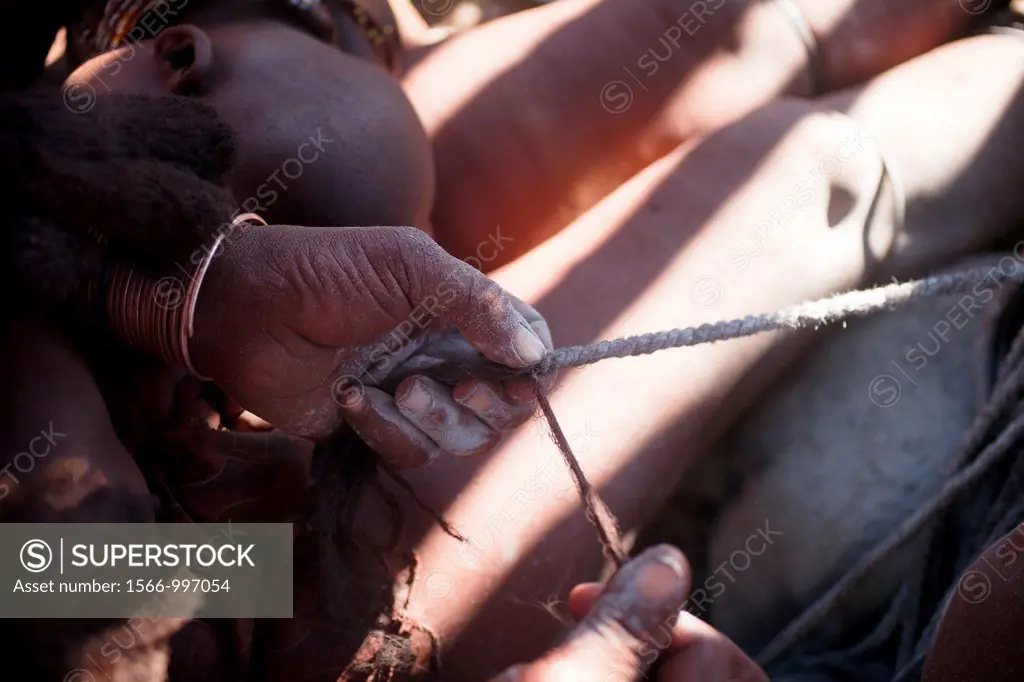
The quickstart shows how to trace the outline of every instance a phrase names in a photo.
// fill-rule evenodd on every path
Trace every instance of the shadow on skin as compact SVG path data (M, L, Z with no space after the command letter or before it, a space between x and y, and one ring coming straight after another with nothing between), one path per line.
M672 197L671 180L651 190L641 210L631 215L581 262L576 264L537 302L537 308L548 315L559 344L585 343L599 338L603 330L643 296L679 255L691 247L696 231L657 232L658 244L648 252L641 248L653 238L644 229L661 211L659 197ZM719 392L709 397L701 411L695 412L693 405L679 408L676 421L645 442L638 444L627 464L600 478L615 481L601 488L612 508L623 517L629 531L665 497L660 492L650 493L643 512L623 508L635 504L634 472L648 470L678 445L659 445L683 443L697 451L726 424L715 415L725 395L734 406L748 403L772 379L771 372L760 372L761 368L774 366L777 373L784 359L792 360L799 348L795 343L758 358L748 373L760 375L756 381L720 386ZM523 548L501 582L488 591L493 596L476 608L476 616L459 628L459 634L446 633L447 671L457 676L470 673L471 654L493 629L493 624L508 618L507 594L531 594L539 567L556 572L589 571L592 576L599 572L601 563L595 539L591 555L581 552L573 566L547 566L537 545ZM673 173L713 168L723 179L706 187L699 203L686 206L693 226L702 226L728 205L740 187L749 182L760 165L756 161L741 165L721 158L701 157L699 144ZM415 473L409 476L434 507L449 509L466 487L474 487L476 474L491 461L462 460L444 463L443 481L426 483L441 471ZM538 618L532 609L529 634L534 638L533 653L538 653L564 630L552 619ZM578 510L552 524L545 535L565 539L592 532ZM751 141L750 159L768 160L780 140L793 131L789 125ZM1006 151L992 143L978 147L966 167L997 168ZM980 175L961 174L943 193L970 197ZM582 301L587 305L587 316L566 328L552 313L580 307ZM1011 105L1002 121L988 133L988 139L1008 134L1010 114L1020 106L1019 96ZM410 539L418 544L432 526L410 520ZM628 278L615 276L624 260L640 266L630 270ZM567 590L571 585L551 576L552 589ZM855 108L857 96L847 97L846 110ZM495 500L495 508L505 502L504 497Z

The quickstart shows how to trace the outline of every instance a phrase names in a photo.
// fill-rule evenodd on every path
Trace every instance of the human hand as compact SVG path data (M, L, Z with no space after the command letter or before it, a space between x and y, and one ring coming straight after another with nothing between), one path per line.
M422 348L441 356L465 356L468 350L508 368L524 369L541 360L552 345L546 325L535 311L514 299L474 268L448 254L420 230L400 227L319 228L272 226L250 229L212 261L199 294L190 353L196 370L216 381L232 399L288 433L324 440L346 422L387 462L399 468L417 467L434 459L442 450L459 455L479 454L493 447L505 430L526 420L533 410L532 392L525 376L497 383L466 378L452 388L419 373L404 377L389 393L388 374Z
M707 624L681 609L689 590L690 574L684 558L677 549L663 545L649 549L623 567L606 586L593 583L577 586L570 595L569 608L579 623L562 644L536 662L512 667L491 682L637 682L646 678L657 660L655 679L659 682L767 682L767 676L734 644Z

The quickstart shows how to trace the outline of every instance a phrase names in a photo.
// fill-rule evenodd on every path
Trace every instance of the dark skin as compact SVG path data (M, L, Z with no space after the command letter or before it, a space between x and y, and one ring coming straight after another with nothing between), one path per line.
M228 181L244 210L257 210L271 220L288 220L308 226L406 224L423 226L432 195L432 177L426 140L398 86L379 65L340 52L295 28L264 20L200 29L191 25L168 28L150 43L106 55L78 69L68 82L92 82L146 94L199 91L238 132L240 147L237 171ZM494 446L503 431L522 423L532 412L532 395L526 380L495 382L464 381L452 389L423 378L410 377L394 389L399 403L370 388L368 403L349 406L349 418L400 466L421 465L445 450L458 454L477 454ZM205 364L204 369L235 391L232 397L263 418L295 433L321 439L340 426L340 417L311 417L311 409L323 415L337 411L332 394L334 380L347 375L366 381L361 369L336 362L324 333L303 326L329 324L328 319L310 309L300 321L287 322L295 342L287 348L291 364L278 365L291 384L270 389L264 375L253 384L240 386L237 366ZM318 83L314 100L291 108L288 118L253 127L251 112L280 100L281 94L261 88L262 103L239 95L250 91L248 84L268 71L301 73ZM226 257L215 258L197 310L195 356L230 353L230 349L204 348L205 329L220 342L217 332L226 312L219 303L227 293L215 293L220 273L232 268L250 234L232 235ZM276 288L281 280L301 283L304 266L294 261L278 273L240 263L230 276L251 282L252 291ZM381 228L380 237L366 237L379 246L401 233L406 255L434 268L455 260L437 260L434 244L400 228ZM353 341L368 349L415 311L417 334L423 326L424 310L388 311L390 322L371 317ZM290 251L302 241L308 259L327 257L334 269L348 258L322 238L281 234L282 242L265 249ZM352 301L367 293L343 288L376 276L366 272L330 291L335 301ZM434 271L432 290L419 292L425 297L445 298L451 270ZM527 307L519 306L543 343L551 345L544 321ZM410 434L410 419L422 434L381 442L380 434ZM309 92L310 82L295 78L292 87ZM250 304L231 303L227 310L251 310ZM257 318L246 316L234 323L252 326ZM360 261L358 268L379 267L379 263ZM351 305L342 313L350 318L359 308ZM292 299L282 310L299 310ZM296 158L310 161L295 171ZM253 281L256 274L273 282ZM329 195L337 201L316 200Z
M272 222L312 226L405 224L427 229L432 208L443 245L458 257L475 257L482 267L495 267L536 244L554 223L563 226L620 182L702 128L719 126L782 93L808 94L809 85L803 51L786 22L757 3L724 4L650 86L658 88L637 107L620 116L580 110L586 92L599 91L612 63L640 53L664 32L665 18L679 11L679 2L664 0L638 12L634 6L578 0L522 14L436 49L406 80L405 87L419 114L351 28L351 18L336 14L340 51L282 19L274 2L222 2L192 7L184 18L196 24L170 26L139 47L106 54L83 65L67 80L71 87L195 95L215 108L239 134L239 169L229 182L243 209L256 211ZM522 76L501 79L493 96L502 101L526 96L550 124L537 128L536 114L495 117L491 108L471 109L453 134L436 135L435 127L453 114L451 99L461 91L448 85L456 68L471 85L475 74L504 66L523 56L520 49L482 49L486 44L518 45L522 34L595 11L597 27L615 48L592 56L582 44L569 43L553 62L530 60ZM496 443L495 432L487 439L477 423L495 422L500 430L520 424L529 414L530 393L525 382L491 383L465 382L452 393L430 380L411 378L397 390L404 397L415 381L440 409L431 421L471 424L478 434L436 445L466 454ZM826 58L825 84L845 84L925 49L967 24L969 14L952 11L949 0L909 0L899 7L900 16L917 20L914 41L877 36L874 48L847 59ZM845 1L810 16L828 55L847 55L849 44L884 18L871 0ZM752 81L775 84L723 104L718 97L714 115L700 114L701 104L736 70L724 67L714 52L738 30L744 63L759 71ZM459 403L480 387L494 416L481 419ZM432 133L442 193L434 203L432 155L420 118ZM828 33L827 27L851 10L857 28ZM703 61L706 67L677 94L673 84ZM593 129L580 137L550 133L563 128L581 131L580 122ZM629 145L591 145L585 140L621 138ZM592 66L581 74L563 69L582 60ZM653 130L644 121L660 106L662 114ZM565 196L590 197L566 210ZM602 168L597 185L584 178L594 168ZM424 447L407 461L428 461ZM516 183L510 194L501 187L510 180ZM777 57L763 66L765 50ZM478 171L462 173L464 162ZM487 150L482 158L469 150Z
M568 597L568 609L577 624L561 643L535 662L516 666L493 678L491 682L541 682L599 680L609 682L651 678L660 682L688 682L702 680L720 682L767 682L768 678L740 649L709 626L681 609L690 587L690 572L684 556L673 548L662 545L645 551L626 565L605 585L590 583L577 586ZM653 652L660 654L657 670L652 670Z
M649 35L643 36L641 40L639 35L633 38L637 42L631 42L626 44L625 48L623 50L624 53L629 53L635 48L640 46L640 42L646 45L650 37ZM563 157L558 156L560 155L554 155L555 160L566 159L571 159L569 160L576 159L570 155ZM741 106L738 107L741 112L744 107L749 105L749 102L740 102ZM507 175L511 177L520 176L521 178L521 175L517 173L512 172ZM643 159L641 159L637 162L642 166L643 163L645 163ZM652 28L656 26L656 23L651 23L650 26ZM466 244L472 245L473 243L471 239ZM583 87L583 90L588 90L588 87ZM692 130L686 134L692 134ZM482 197L488 197L485 193ZM502 155L496 155L496 157L500 157ZM626 132L629 132L629 129L626 129ZM508 139L512 139L511 135ZM595 121L600 120L595 118ZM763 96L769 96L767 95L760 95ZM213 30L209 31L212 33ZM483 175L485 178L486 174ZM449 158L454 158L453 156ZM471 233L470 231L466 233Z
M196 370L212 377L239 404L286 431L321 440L336 431L345 420L388 460L408 467L434 460L441 450L474 455L493 446L508 413L490 414L482 406L473 420L480 383L467 381L452 389L422 376L403 379L392 398L363 373L360 352L407 320L437 319L429 327L444 330L454 326L480 354L505 366L523 368L540 360L546 351L538 334L546 334L546 325L527 307L514 301L472 267L449 256L421 232L408 228L293 228L276 226L250 230L215 263L200 299L192 348ZM219 330L252 328L253 319L263 325L244 354L237 353L237 340L225 340ZM339 381L347 377L356 384L339 395ZM396 361L390 354L380 354L385 370ZM520 407L510 422L528 418ZM514 379L510 391L528 380Z
M230 185L243 210L259 213L267 222L311 226L411 225L425 228L433 200L433 162L429 143L408 100L345 13L335 13L340 43L332 47L280 12L281 3L264 0L223 0L189 5L181 16L169 13L159 26L175 21L134 50L126 48L85 63L69 78L68 83L86 83L100 95L111 90L160 95L173 93L193 96L213 106L237 134L238 158ZM286 159L299 157L302 169L281 168ZM287 102L285 116L275 113Z
M438 183L433 222L438 240L455 253L474 253L486 227L498 224L516 240L492 264L495 268L523 254L560 231L639 172L681 145L744 117L780 97L813 98L806 48L777 3L760 0L655 0L639 3L628 0L562 0L479 27L438 45L402 81L434 145ZM821 45L821 95L859 83L960 35L975 19L958 0L796 0Z

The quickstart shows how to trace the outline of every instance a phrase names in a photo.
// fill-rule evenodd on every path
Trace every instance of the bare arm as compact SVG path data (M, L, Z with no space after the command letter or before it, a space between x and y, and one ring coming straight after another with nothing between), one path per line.
M1024 207L1017 192L986 192L984 216L973 198L982 186L1024 179L1024 162L1011 154L1021 136L1019 83L1024 75L1024 41L991 37L954 44L887 74L863 90L851 117L799 100L779 100L738 123L680 149L643 172L556 237L495 274L496 279L543 311L559 346L770 311L895 276L915 276L1010 231ZM557 638L561 626L536 607L563 596L572 583L595 578L602 564L600 550L556 451L541 427L522 430L488 461L441 462L411 476L423 496L472 542L464 547L428 527L416 539L419 577L410 614L452 642L444 660L454 678L533 658ZM610 361L567 374L553 399L554 409L585 470L627 530L646 524L681 478L766 388L820 336L768 334L751 338L662 353L648 358ZM982 61L1000 65L989 77L972 79L970 90L948 88L944 77L955 62L967 66ZM907 200L906 223L899 222L892 187L881 184L882 148L888 169L900 179ZM917 134L934 110L946 111L952 123L938 138ZM933 157L983 160L975 165L942 166ZM748 528L764 544L769 528ZM1001 110L1007 114L1004 125L995 125Z

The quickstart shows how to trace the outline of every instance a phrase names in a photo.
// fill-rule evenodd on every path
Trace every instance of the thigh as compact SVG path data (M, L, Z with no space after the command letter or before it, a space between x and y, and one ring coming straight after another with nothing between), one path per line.
M432 222L443 245L458 256L470 255L495 224L517 239L500 257L503 264L559 231L652 162L686 140L724 126L781 96L812 97L806 48L780 4L770 0L561 0L490 23L438 45L404 78L403 87L421 117L435 150L438 186ZM799 0L820 43L828 88L851 85L922 53L956 34L973 18L953 0Z
M905 272L904 257L927 258L935 267L946 263L950 257L980 248L1019 229L1020 216L1024 214L1024 194L1019 190L1024 177L1024 158L1018 151L1024 143L1024 34L1010 35L985 35L950 43L887 72L860 87L835 94L819 101L826 108L843 111L858 121L885 153L891 172L907 201L906 222L890 253L891 269Z
M1024 160L1010 153L1022 132L1012 116L1002 126L993 112L1019 106L1013 77L1023 69L1018 43L1002 38L966 42L926 56L833 103L849 107L851 117L803 101L779 100L735 123L677 150L645 169L553 238L493 275L545 315L560 346L765 312L877 281L920 274L1011 229L1022 208L1020 194L991 191L992 184L1024 179ZM441 461L409 478L424 499L443 512L471 541L461 545L428 523L408 524L418 561L409 614L442 636L447 673L465 677L486 675L515 660L528 660L552 642L562 626L537 606L562 597L575 582L596 577L604 565L595 535L582 515L569 478L544 430L535 425L521 429L488 460ZM774 334L609 362L566 373L553 397L554 408L585 469L629 533L651 518L680 478L753 400L810 344L809 334ZM1001 78L987 75L970 93L980 115L951 121L939 139L914 134L924 121L915 106L926 95L932 107L955 106L963 94L935 75L949 65L950 55L987 60L1000 57ZM934 158L937 152L948 158L979 158L982 163L950 169ZM981 196L986 210L971 210Z
M743 645L759 646L848 568L851 561L879 541L944 481L945 464L976 411L973 370L968 364L971 345L996 297L986 290L979 296L923 301L902 314L851 323L849 332L828 338L787 374L714 450L715 459L738 457L756 469L737 499L730 503L713 534L707 580L698 585L694 597L720 628ZM886 269L902 275L920 273L921 265L985 265L984 259L963 260L962 255L1014 231L1024 210L1018 186L1024 179L1024 167L1014 155L1024 134L1020 113L1024 110L1024 42L1017 37L985 36L947 45L889 72L862 87L827 98L822 103L849 112L885 152L890 174L907 199L905 222L890 237ZM836 634L887 600L915 552L912 546L881 567L834 619ZM747 538L767 524L787 535L751 566L742 548ZM973 67L980 62L992 66L980 73Z
M868 146L845 162L841 171L813 186L815 170L844 139L857 144L857 126L843 115L817 112L808 104L785 101L736 126L676 152L646 170L557 237L494 275L501 283L539 308L545 315L560 346L768 311L859 284L868 276L863 229L883 171L878 155ZM562 599L574 583L599 576L603 564L600 550L556 450L538 423L520 429L497 453L485 460L447 460L407 476L424 500L440 510L471 541L462 545L426 523L409 524L418 559L409 615L442 637L445 672L455 677L482 677L513 661L526 660L542 651L562 631L559 622L540 608L551 599ZM740 408L778 372L806 339L775 334L635 359L610 361L564 375L553 397L554 408L584 467L628 533L650 518L681 476Z

